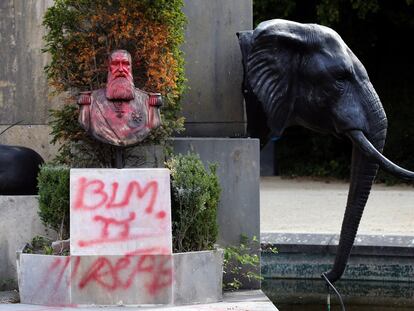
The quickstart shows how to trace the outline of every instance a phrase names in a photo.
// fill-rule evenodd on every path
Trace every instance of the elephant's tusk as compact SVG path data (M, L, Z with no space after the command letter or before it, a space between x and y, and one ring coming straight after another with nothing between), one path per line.
M382 169L391 174L403 179L408 180L414 180L414 172L405 169L397 165L388 159L374 147L366 137L362 131L358 130L347 131L347 136L351 139L355 146L357 146L363 154L373 161L377 163Z

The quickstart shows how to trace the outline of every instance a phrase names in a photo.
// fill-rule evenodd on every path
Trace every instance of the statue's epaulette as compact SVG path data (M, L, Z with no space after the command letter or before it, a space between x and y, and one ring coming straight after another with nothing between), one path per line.
M80 92L80 93L77 100L78 105L90 105L91 103L91 91L83 91L85 92Z
M149 104L150 106L161 107L163 104L162 95L159 93L151 93L147 92L147 93L149 97Z

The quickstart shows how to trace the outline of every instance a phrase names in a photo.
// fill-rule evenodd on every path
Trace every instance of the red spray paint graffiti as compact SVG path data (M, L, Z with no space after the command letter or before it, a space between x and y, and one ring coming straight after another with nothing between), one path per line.
M88 301L90 293L97 291L106 293L106 297L113 297L117 300L129 299L133 294L146 303L158 303L170 299L172 293L173 271L171 240L171 214L170 207L169 174L168 170L161 170L157 172L137 170L117 170L96 170L80 169L71 172L71 257L58 259L50 264L48 270L44 272L47 282L44 288L66 289L71 291L70 300L75 299L76 303Z
M162 210L156 211L155 207L159 193L159 183L155 180L151 180L145 183L134 180L128 182L124 187L120 187L120 183L116 181L108 183L100 179L89 179L85 177L81 177L76 180L77 186L77 190L73 198L72 212L77 213L93 213L90 220L90 224L96 223L100 228L94 231L94 236L89 236L88 239L78 239L77 245L83 248L98 244L123 242L148 238L155 237L164 233L160 228L154 228L149 232L145 231L138 233L131 233L130 229L136 220L145 223L145 218L149 217L161 221L167 217L166 211ZM128 214L128 217L118 215L117 210L126 210L122 215ZM141 219L137 219L140 212Z
M138 250L130 254L124 256L118 257L99 256L90 263L77 256L69 256L64 259L58 258L52 262L45 274L44 283L40 287L44 287L49 279L53 278L53 288L75 286L81 291L89 286L97 286L108 292L121 291L129 289L136 282L141 282L145 280L142 285L145 289L148 295L155 296L164 290L171 287L173 280L171 256L141 255L135 255L143 252L154 251L154 250ZM69 272L70 261L74 261L73 262L70 276L65 283L63 277L65 272Z
M127 255L118 259L113 263L106 257L100 257L94 261L85 275L83 275L77 286L82 289L91 284L95 283L108 291L123 290L129 289L136 278L143 273L148 273L152 276L144 285L149 295L156 295L161 290L172 285L172 273L170 257L166 256L159 257L150 255L134 256ZM124 272L127 272L123 278Z
M115 202L118 196L119 191L119 183L114 181L111 185L111 191L110 196L105 190L105 184L103 180L96 179L88 181L85 177L79 178L78 192L77 192L74 204L74 208L77 209L91 210L103 207L108 208L122 208L126 207L130 204L131 196L135 193L138 199L141 199L149 193L150 193L150 201L144 210L149 214L153 212L153 208L158 194L158 185L157 181L149 181L143 188L138 181L133 181L129 182L123 198L119 203ZM87 195L95 197L98 196L101 198L98 202L91 206L89 206L84 202Z

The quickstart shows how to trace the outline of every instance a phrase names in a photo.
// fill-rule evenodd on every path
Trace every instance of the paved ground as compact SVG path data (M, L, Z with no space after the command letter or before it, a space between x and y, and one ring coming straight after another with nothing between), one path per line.
M242 291L227 293L225 293L222 302L198 305L192 305L173 307L134 307L120 308L119 306L115 307L72 307L52 307L24 304L0 304L0 310L3 311L119 311L123 310L128 311L139 311L143 310L160 311L226 311L230 310L239 311L277 311L277 309L263 293L261 290L253 290L251 291Z
M307 233L339 233L344 212L349 184L344 182L334 182L312 181L308 179L282 179L278 177L262 177L260 190L261 200L261 232ZM386 235L403 235L414 236L414 186L396 186L374 185L359 228L359 234Z

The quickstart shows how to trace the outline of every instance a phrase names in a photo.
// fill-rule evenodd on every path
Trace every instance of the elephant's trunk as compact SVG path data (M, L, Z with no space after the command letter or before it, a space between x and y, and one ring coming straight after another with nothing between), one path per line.
M379 165L364 154L355 142L353 148L352 161L351 180L347 203L341 231L340 239L333 268L325 276L333 283L341 277L345 269L357 232L359 225L370 191L378 170ZM369 139L376 149L382 151L385 142L386 130L386 120L379 125L379 128L375 129L375 134Z
M371 160L379 164L382 169L391 174L397 177L407 180L414 180L414 172L405 169L400 167L392 162L380 153L370 142L361 131L355 131L357 130L348 132L348 135L353 142L355 146L357 146L363 154Z
M352 248L359 224L373 182L379 166L386 171L398 177L408 180L414 180L414 172L409 171L402 168L393 163L381 154L385 140L386 126L385 121L375 130L377 134L368 140L362 131L354 130L347 133L353 143L353 154L352 163L351 182L346 209L341 232L340 240L333 269L325 275L332 283L339 279L342 275L344 271Z

